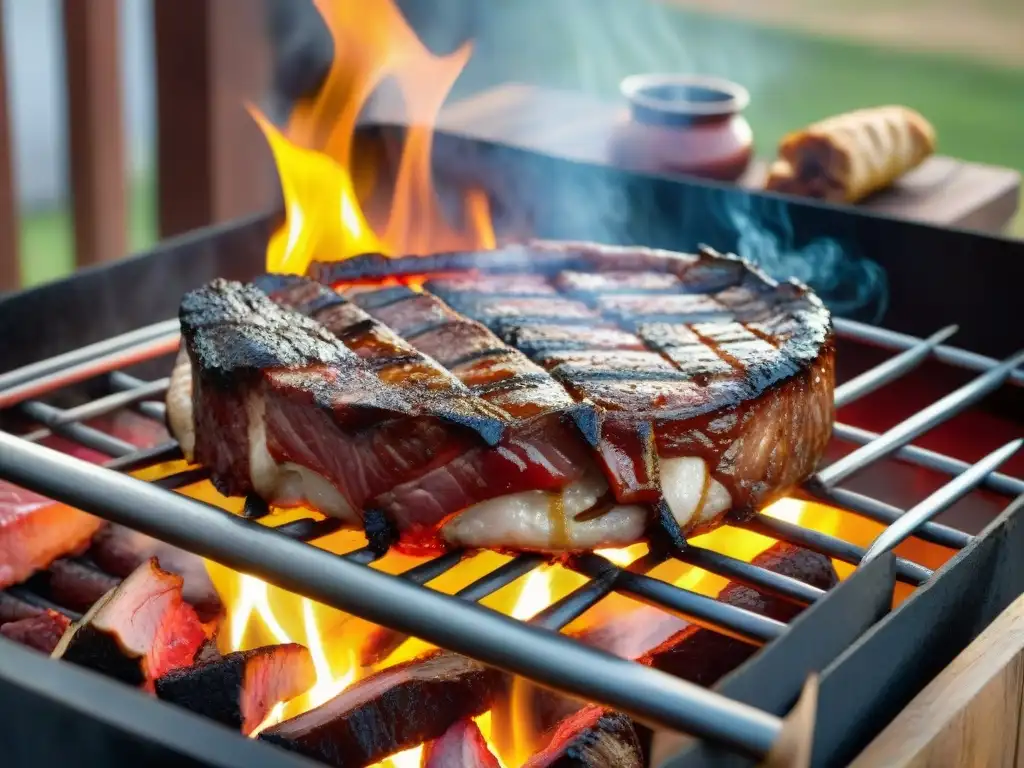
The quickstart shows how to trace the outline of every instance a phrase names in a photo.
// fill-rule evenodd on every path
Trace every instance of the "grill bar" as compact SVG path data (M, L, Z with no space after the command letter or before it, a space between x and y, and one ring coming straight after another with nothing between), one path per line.
M822 493L818 497L887 525L891 525L902 518L906 513L901 509L864 495L849 490L836 488L837 489L821 489ZM915 529L914 535L922 540L954 549L961 549L969 544L973 537L962 531L936 522L926 522ZM965 470L971 466L965 464Z
M988 473L995 470L1017 452L1024 443L1024 439L1018 439L991 453L953 480L946 484L908 511L896 522L882 531L876 539L868 548L861 560L861 566L896 546L913 533L915 528L947 508L975 488Z
M726 745L756 758L767 754L782 729L778 718L659 672L586 647L567 638L535 628L467 602L422 589L406 581L352 563L201 502L165 492L137 479L105 470L9 435L0 434L0 474L23 486L218 561L319 602L418 637L512 673L542 681L565 692L619 709L649 724L679 730Z
M673 554L678 560L702 569L728 578L732 581L740 582L764 592L800 603L810 604L825 594L823 590L801 581L718 552L690 544Z
M926 360L937 346L957 332L958 326L950 325L908 348L903 352L835 388L834 393L834 400L836 408L842 407L863 397L915 368Z
M951 475L956 475L966 470L970 465L966 462L927 449L912 445L905 445L894 452L892 457L929 469ZM994 472L986 477L982 485L988 489L1007 496L1016 496L1024 492L1024 480ZM857 427L837 422L833 428L833 436L838 439L862 445L869 443L878 438L880 434Z
M816 480L826 486L836 485L875 461L885 456L979 400L1000 386L1016 367L1024 363L1024 350L965 385L911 416L873 441L847 455L817 473Z
M756 514L750 520L739 523L740 527L771 537L784 540L854 565L859 564L865 553L864 549L856 545L816 531L762 514ZM897 557L895 563L897 580L916 586L923 584L932 576L932 571L916 563Z
M922 340L907 334L839 317L833 316L833 326L838 336L852 340L891 350L904 350L918 345ZM985 372L999 366L1001 362L992 358L962 349L945 345L939 345L933 349L933 355L938 361L956 367L978 372ZM1015 371L1008 377L1009 381L1019 386L1024 386L1024 370Z
M64 412L47 404L32 401L23 403L21 407L25 414L44 425L53 432L73 440L87 447L114 458L128 456L137 451L136 446L89 426L75 422L63 423L61 419Z

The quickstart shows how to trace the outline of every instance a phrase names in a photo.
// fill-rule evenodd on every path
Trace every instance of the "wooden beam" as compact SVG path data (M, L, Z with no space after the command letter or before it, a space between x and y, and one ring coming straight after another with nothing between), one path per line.
M0 293L18 289L21 284L21 276L19 246L19 222L13 156L14 149L11 137L6 79L6 70L3 37L3 4L0 0Z
M155 0L154 23L156 54L159 222L161 236L170 236L195 228L269 208L273 204L275 185L272 159L263 137L245 110L245 102L261 103L266 82L267 51L264 30L264 4L247 0Z
M126 166L120 60L120 0L63 0L63 10L68 111L69 160L76 264L81 267L121 258L127 251Z
M851 768L872 768L877 765L898 768L922 768L926 766L996 766L1012 768L1023 760L1018 743L1022 736L1022 700L1024 696L1024 597L1019 597L966 649L910 702L907 706L851 764Z

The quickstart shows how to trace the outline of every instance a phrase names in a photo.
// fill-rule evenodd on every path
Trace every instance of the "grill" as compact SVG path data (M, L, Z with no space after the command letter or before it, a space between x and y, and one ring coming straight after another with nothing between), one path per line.
M856 446L830 463L802 487L804 494L889 526L867 547L761 514L744 526L857 566L853 573L829 593L716 551L692 545L681 551L652 551L625 569L594 553L570 559L568 565L590 580L524 624L475 603L545 562L536 555L519 555L450 597L430 589L426 584L462 561L464 553L452 552L421 563L396 578L366 567L386 553L372 544L339 556L314 547L316 541L338 529L334 521L313 516L272 528L257 521L265 511L253 503L239 516L173 492L206 478L202 467L190 467L147 483L125 474L182 457L175 443L141 450L84 422L128 408L162 422L169 356L178 346L177 321L169 318L183 290L216 275L246 278L258 273L272 217L261 217L164 245L157 252L0 303L4 328L18 328L6 340L16 367L0 375L0 405L10 424L27 417L37 429L0 432L0 477L328 605L583 698L613 707L653 727L693 734L668 764L680 766L755 760L770 751L810 672L820 672L813 762L824 765L848 759L1024 587L1024 569L1015 555L1024 543L1018 519L1024 506L1024 480L996 471L1022 445L1008 441L973 464L911 442L986 399L1013 425L1023 376L1024 353L997 359L948 345L958 328L938 326L927 339L849 319L836 319L842 355L875 361L835 389L836 405L870 410L895 383L953 376L957 383L925 406L881 432L837 423L832 444ZM211 765L302 765L304 760L240 737L86 672L40 659L0 641L0 701L23 727L7 722L14 753L38 758L45 731L54 757L92 762L110 758ZM555 632L615 591L725 634L767 647L711 691L586 647ZM789 625L649 577L646 573L670 557L812 608ZM854 480L886 467L945 476L941 485L900 506ZM891 551L909 536L959 552L937 572ZM36 444L52 432L111 458L101 468ZM988 522L976 535L932 519L981 487L985 503L973 496L958 507L969 527ZM509 158L463 141L491 179ZM512 210L525 188L501 174L506 188L491 191ZM680 196L723 194L715 187L673 182ZM554 163L565 181L580 169L548 159L519 160L516 167ZM605 183L644 185L644 178L601 171ZM547 236L567 235L532 215L534 232ZM44 326L34 356L19 337ZM967 337L978 337L989 324L971 314ZM916 589L891 611L897 583ZM949 233L980 245L987 237ZM915 226L878 220L878 228ZM18 594L38 602L42 599L18 587ZM68 338L86 345L66 349Z

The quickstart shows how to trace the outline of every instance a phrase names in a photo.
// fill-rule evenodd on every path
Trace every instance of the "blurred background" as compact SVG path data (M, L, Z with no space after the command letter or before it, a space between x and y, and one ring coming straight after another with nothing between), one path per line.
M308 0L2 0L6 103L16 216L0 232L19 252L21 285L29 286L67 274L76 266L76 235L70 190L80 183L79 222L110 206L123 206L124 232L77 232L79 265L146 248L160 237L258 209L272 199L273 178L247 185L251 194L233 198L217 185L248 165L244 153L262 151L240 104L250 98L280 118L292 98L315 87L332 52ZM671 71L714 73L743 83L753 95L747 115L754 128L758 154L771 157L782 134L828 115L864 106L899 102L920 110L936 125L942 155L1024 170L1024 2L1015 0L561 0L409 0L399 3L426 43L440 52L472 36L475 53L451 94L450 102L508 81L578 90L616 99L621 78L634 72ZM1019 211L1008 232L1024 237L1024 220ZM249 47L266 44L272 42L265 57L250 57Z

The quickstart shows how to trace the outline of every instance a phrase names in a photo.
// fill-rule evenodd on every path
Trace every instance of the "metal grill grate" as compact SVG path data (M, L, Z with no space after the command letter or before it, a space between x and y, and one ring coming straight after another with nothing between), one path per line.
M254 575L310 598L577 695L622 710L646 722L694 733L755 757L766 754L783 727L779 718L645 667L604 654L548 630L559 630L614 591L681 615L695 623L753 643L769 642L787 631L783 623L646 575L669 557L803 605L822 599L822 590L719 552L692 545L681 551L654 551L622 569L597 553L570 558L565 564L590 580L536 615L527 626L474 603L545 563L539 555L521 554L449 597L422 587L461 562L465 553L451 552L417 565L395 578L365 567L386 554L371 544L340 556L306 545L339 529L339 522L311 516L271 528L255 522L268 513L265 504L248 501L241 517L170 491L205 480L207 472L196 466L146 484L122 474L183 457L174 443L143 450L83 423L126 407L163 422L164 405L150 398L163 396L168 380L145 382L119 369L175 351L179 341L176 321L167 321L0 375L0 409L18 409L43 428L17 437L0 431L0 477ZM1018 439L972 465L910 444L913 440L1007 383L1024 385L1024 352L1001 362L942 344L957 329L948 327L923 340L838 318L834 323L839 337L897 352L885 362L836 388L836 405L846 405L901 377L929 358L980 373L976 378L882 434L836 423L834 437L861 446L820 471L803 488L811 496L889 526L868 550L842 539L760 514L742 526L858 566L910 536L957 550L967 546L972 536L931 519L979 485L1010 498L1024 493L1024 481L994 471L1022 445ZM877 499L836 486L851 476L888 456L955 477L907 512ZM72 409L60 409L37 400L80 382L105 376L110 393ZM53 432L112 458L101 468L34 444ZM896 557L896 578L910 585L924 584L933 573L918 563Z

